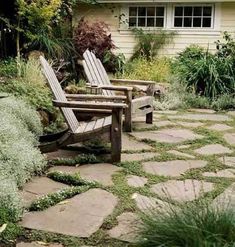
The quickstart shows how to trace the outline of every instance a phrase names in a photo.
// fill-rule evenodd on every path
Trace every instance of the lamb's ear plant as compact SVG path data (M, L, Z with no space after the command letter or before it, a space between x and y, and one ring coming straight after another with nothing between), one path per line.
M190 247L220 247L225 246L230 247L234 246L235 240L235 212L233 208L229 208L226 204L218 206L212 205L210 201L201 199L195 202L191 202L183 204L178 207L166 207L163 212L158 210L143 214L142 215L142 224L139 231L139 240L137 244L138 247L153 247L157 246L172 247L172 246L179 247L185 246Z

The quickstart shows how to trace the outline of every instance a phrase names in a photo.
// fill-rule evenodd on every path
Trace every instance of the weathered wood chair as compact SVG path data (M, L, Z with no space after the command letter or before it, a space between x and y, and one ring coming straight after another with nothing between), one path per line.
M151 81L134 80L120 79L112 79L110 80L101 62L93 53L88 50L87 49L83 55L84 60L83 61L83 65L86 76L91 87L95 88L96 87L102 89L102 94L108 96L115 96L115 91L120 91L124 93L126 97L124 102L129 106L125 110L125 131L131 132L132 128L132 118L139 116L146 116L146 123L152 124L153 118L153 112L154 108L153 105L155 86L155 82ZM121 86L115 86L111 83L116 83L129 85L136 86L145 86L146 90L146 95L138 98L132 99L132 95L133 87Z
M96 137L105 138L111 141L111 158L112 162L120 162L121 153L122 121L123 108L127 106L121 103L103 102L111 99L104 97L92 95L92 103L90 95L86 97L83 95L80 100L79 95L69 95L74 100L69 102L61 87L60 83L59 83L53 70L44 57L40 56L40 60L43 70L45 76L53 93L55 100L53 100L53 104L58 107L59 107L67 123L68 127L68 131L61 136L56 142L56 146L57 148L84 141L92 140ZM89 114L92 114L92 110L98 110L103 111L110 110L109 116L95 120L87 122L79 122L76 117L74 113L74 109L81 112L85 110L89 111ZM101 98L102 102L97 102ZM91 102L85 101L87 100Z

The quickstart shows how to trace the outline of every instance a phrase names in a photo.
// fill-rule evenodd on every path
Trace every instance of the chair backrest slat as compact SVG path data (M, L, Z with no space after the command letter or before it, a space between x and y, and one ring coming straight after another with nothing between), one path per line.
M88 79L90 84L92 85L101 86L110 85L110 80L108 83L107 79L108 77L105 77L103 71L101 70L99 65L97 59L93 53L88 50L87 49L83 55L85 63L86 64L84 68ZM102 90L103 94L107 96L115 95L109 90ZM106 76L107 76L106 71L105 72ZM91 80L93 81L90 81Z
M44 57L40 56L40 60L43 70L43 72L46 78L53 93L55 99L59 101L67 101L66 97L58 80L52 68L48 63ZM78 128L80 125L72 109L63 107L61 108L60 108L69 127L72 131L73 132L75 132Z
M92 84L94 84L92 85L101 83L103 84L103 82L102 82L100 77L99 72L96 67L94 63L93 59L90 52L85 52L84 54L84 58L89 69L92 75L92 80L93 78Z

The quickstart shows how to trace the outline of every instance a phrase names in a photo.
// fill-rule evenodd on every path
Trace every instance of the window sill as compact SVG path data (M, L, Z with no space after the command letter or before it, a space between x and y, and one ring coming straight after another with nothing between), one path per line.
M205 29L201 29L203 28L197 29L192 28L194 29L178 28L173 28L169 29L165 28L164 29L158 28L150 28L152 29L147 28L143 28L144 31L152 32L162 30L167 31L171 31L176 32L176 35L202 35L217 36L221 34L220 30L212 29L213 28ZM130 35L133 34L131 28L121 28L118 30L120 34L126 35Z

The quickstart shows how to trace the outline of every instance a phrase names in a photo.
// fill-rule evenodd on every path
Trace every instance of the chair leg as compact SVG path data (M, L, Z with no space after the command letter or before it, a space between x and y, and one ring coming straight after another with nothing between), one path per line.
M126 103L128 107L128 108L125 109L125 131L127 132L131 132L132 130L132 91L128 91L126 95L127 99L126 98Z
M111 162L113 163L117 163L121 161L121 157L122 141L122 118L123 110L121 109L116 109L112 111L112 117L111 136Z
M131 132L132 130L132 118L131 107L130 109L129 107L125 109L125 115L124 128L125 132Z
M153 123L153 112L146 114L146 123L151 124Z

